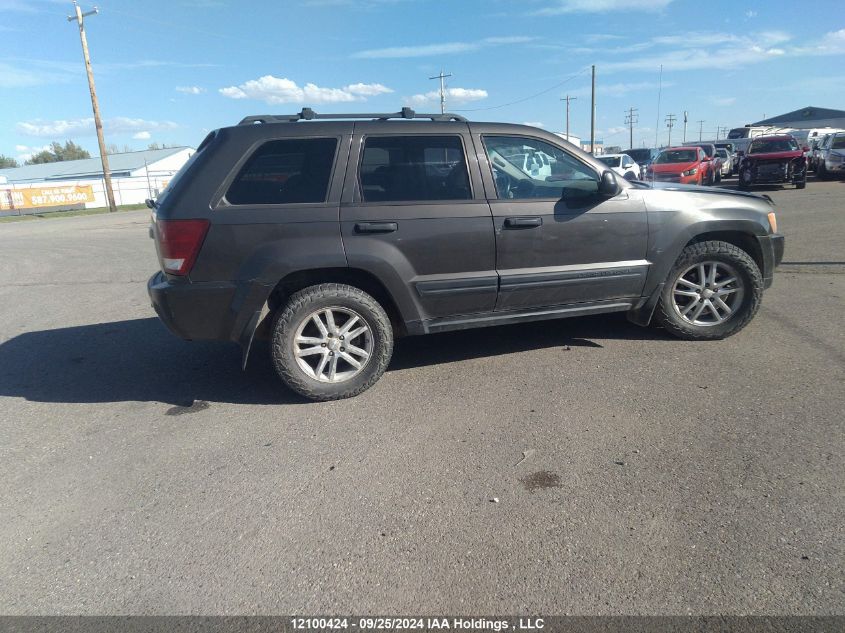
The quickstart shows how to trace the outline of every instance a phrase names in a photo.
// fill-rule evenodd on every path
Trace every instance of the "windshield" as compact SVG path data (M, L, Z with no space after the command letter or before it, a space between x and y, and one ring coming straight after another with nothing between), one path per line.
M652 156L652 150L648 149L631 149L625 153L630 156L635 162L640 163L647 162L651 160Z
M671 150L661 152L655 160L655 164L688 163L696 161L697 157L697 153L696 150Z
M737 128L730 130L727 139L734 139L747 138L749 137L750 129L748 128Z
M845 136L835 136L831 144L831 149L845 149Z
M749 149L749 154L760 153L772 153L793 151L798 149L797 143L792 139L775 139L767 140L768 139L759 140L759 139L752 142Z
M620 163L621 157L617 156L598 156L597 158L602 162L609 167L619 167Z
M728 154L727 150L723 149L718 149L716 153L718 156L725 159L728 158Z

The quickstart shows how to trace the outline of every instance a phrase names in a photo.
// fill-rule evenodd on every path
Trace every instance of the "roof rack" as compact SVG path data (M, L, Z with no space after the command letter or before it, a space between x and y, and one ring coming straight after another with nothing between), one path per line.
M351 119L367 119L378 120L401 119L407 120L418 119L427 119L433 121L445 122L450 121L467 122L466 118L456 114L448 113L439 114L423 113L417 113L409 107L403 107L399 112L387 113L318 114L310 108L303 108L301 112L290 115L255 115L246 117L240 121L238 125L246 125L270 123L295 122L306 120Z

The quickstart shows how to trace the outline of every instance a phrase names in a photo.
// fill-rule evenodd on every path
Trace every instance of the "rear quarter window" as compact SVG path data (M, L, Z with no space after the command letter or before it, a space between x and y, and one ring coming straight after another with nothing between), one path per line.
M337 138L310 138L277 140L264 143L250 157L228 189L226 199L231 205L247 205L307 203L325 202L338 144Z

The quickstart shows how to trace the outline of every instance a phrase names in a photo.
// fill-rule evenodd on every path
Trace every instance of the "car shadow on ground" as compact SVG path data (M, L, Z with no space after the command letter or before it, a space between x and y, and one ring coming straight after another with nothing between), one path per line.
M151 401L167 403L179 407L189 407L196 401L254 404L291 404L305 401L281 385L273 369L266 343L257 342L245 371L241 371L241 351L235 344L181 340L170 334L156 317L22 333L0 344L0 396L23 398L30 401L54 403L98 403L132 401ZM667 334L654 328L641 328L626 321L623 314L596 316L495 327L403 339L397 342L389 371L566 345L574 347L601 348L603 340L620 339L670 340Z

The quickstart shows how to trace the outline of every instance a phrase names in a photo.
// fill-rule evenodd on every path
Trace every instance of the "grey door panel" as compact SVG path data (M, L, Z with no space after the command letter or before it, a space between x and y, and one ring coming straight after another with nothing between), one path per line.
M609 200L595 200L584 208L570 208L563 200L513 201L491 201L497 246L497 269L501 278L501 287L496 310L541 306L639 296L648 270L646 255L648 230L646 210L639 196L623 194ZM541 225L529 228L512 228L507 225L510 218L530 218L541 219Z
M450 205L414 205L345 206L341 208L341 233L349 265L376 273L376 269L392 270L398 275L422 319L479 312L492 311L496 300L498 278L495 269L495 244L489 208L487 202L466 202ZM396 230L387 232L363 232L355 229L362 224L374 223L382 224L396 224Z

